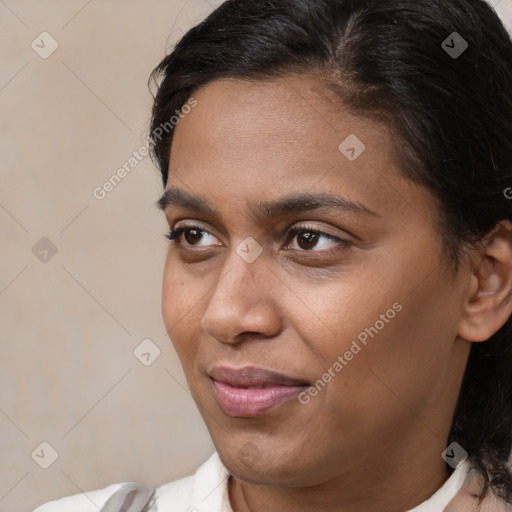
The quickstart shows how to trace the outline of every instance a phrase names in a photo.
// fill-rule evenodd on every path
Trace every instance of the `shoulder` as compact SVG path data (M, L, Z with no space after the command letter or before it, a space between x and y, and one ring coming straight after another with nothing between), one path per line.
M227 478L229 474L227 470L223 465L216 451L204 464L199 467L195 474L163 485L157 488L154 497L155 510L164 510L168 508L174 510L179 507L185 511L204 508L205 504L216 512L231 512L227 490ZM47 503L37 508L32 512L98 512L114 494L122 489L128 482L115 484L102 489L67 497ZM153 507L148 510L152 511Z
M62 498L58 500L49 502L38 507L32 512L96 512L104 506L108 499L122 487L124 483L113 484L105 488Z
M206 462L200 466L194 475L164 485L158 488L156 493L159 510L182 510L186 512L196 512L200 510L207 510L213 512L232 512L229 502L228 489L227 484L229 473L221 461L218 453L214 452Z

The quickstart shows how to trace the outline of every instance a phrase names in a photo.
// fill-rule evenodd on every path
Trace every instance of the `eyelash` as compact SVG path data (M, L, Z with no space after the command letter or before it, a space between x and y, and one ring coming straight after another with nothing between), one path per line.
M339 252L347 248L351 245L350 241L333 236L316 228L304 225L306 226L294 227L290 228L287 233L287 246L297 234L305 232L320 236L332 241L338 242L343 247L335 249L318 251L313 250L297 249L294 250L301 252L311 252L316 253L331 254ZM182 246L180 239L180 237L186 230L196 230L205 233L211 234L210 232L196 225L186 225L171 231L164 237L170 241L174 241L177 245Z

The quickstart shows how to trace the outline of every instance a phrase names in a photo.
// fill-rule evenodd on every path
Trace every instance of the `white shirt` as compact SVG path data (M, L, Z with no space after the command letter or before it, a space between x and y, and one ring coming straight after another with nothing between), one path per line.
M222 463L216 451L204 464L199 467L195 474L167 484L156 489L156 502L147 512L224 512L233 512L229 501L227 484L229 473ZM97 512L116 491L122 487L123 483L108 486L103 489L64 498L47 503L32 512ZM441 512L461 488L469 468L467 461L460 464L443 485L430 498L408 512Z

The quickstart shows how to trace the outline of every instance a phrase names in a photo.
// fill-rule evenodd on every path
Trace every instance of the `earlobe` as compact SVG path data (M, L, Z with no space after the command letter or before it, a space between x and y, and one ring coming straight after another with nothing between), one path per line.
M458 336L470 342L479 342L487 340L503 326L512 314L512 223L506 219L499 222L493 230L481 240L477 250L477 262L474 266L466 292L463 317L459 326Z

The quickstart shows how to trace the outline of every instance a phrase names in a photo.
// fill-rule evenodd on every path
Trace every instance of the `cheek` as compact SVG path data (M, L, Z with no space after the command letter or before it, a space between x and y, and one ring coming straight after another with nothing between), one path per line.
M183 364L187 365L187 359L193 357L197 349L193 341L198 339L198 334L201 327L200 309L204 292L195 280L187 278L186 274L179 267L168 258L164 270L162 293L162 314L167 333Z
M374 421L381 422L386 418L399 417L408 414L406 409L417 410L427 406L439 381L445 379L450 369L450 354L456 334L457 300L456 294L439 273L434 272L412 291L415 275L427 275L431 268L413 268L404 264L374 272L375 266L353 275L345 275L335 284L316 289L303 290L310 311L300 308L287 307L286 313L297 330L298 335L308 347L311 359L322 363L315 378L330 381L320 394L333 410L337 410L339 419L345 417L347 409L352 411L353 419L361 413L361 424L368 423L367 410L375 411Z
M297 281L293 283L294 294L287 294L287 301L283 304L284 314L297 331L297 335L308 347L313 356L328 367L335 361L338 356L342 355L352 347L353 342L357 342L363 351L373 339L383 338L392 324L400 320L402 306L398 300L400 293L392 277L387 283L381 278L378 286L372 269L369 265L365 270L349 269L337 276L333 276L330 283L323 286L313 287ZM359 351L355 345L354 352ZM361 359L360 355L356 358Z

